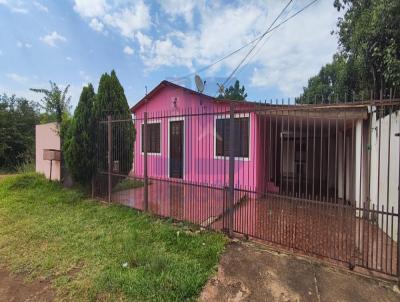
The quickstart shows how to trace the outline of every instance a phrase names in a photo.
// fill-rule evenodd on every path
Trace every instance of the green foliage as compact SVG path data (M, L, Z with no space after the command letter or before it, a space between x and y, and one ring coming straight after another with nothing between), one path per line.
M79 102L75 110L73 119L66 123L62 127L63 137L65 137L63 152L64 150L64 156L68 169L74 180L83 185L88 184L92 178L94 172L95 162L95 126L93 114L93 105L95 97L93 86L90 84L82 89Z
M64 90L61 90L56 83L50 81L50 89L42 89L31 88L30 90L44 95L41 101L41 107L45 110L45 114L42 117L42 121L46 123L49 122L56 122L61 123L64 115L69 112L70 108L70 104L71 96L68 96L68 92L70 85L67 85Z
M98 92L96 96L93 108L94 112L95 122L104 121L109 114L115 119L127 120L127 122L120 123L116 126L112 127L113 146L112 159L114 161L119 161L121 169L120 173L127 174L131 170L133 157L133 145L135 138L135 131L132 122L128 122L131 118L131 114L124 90L118 79L114 70L113 70L110 75L106 73L102 75L99 83ZM105 170L107 166L107 158L106 154L107 146L107 141L103 138L107 138L107 125L102 123L99 127L97 140L99 153L99 168Z
M354 94L359 98L369 96L372 90L375 97L379 97L381 89L387 97L388 88L397 88L400 84L400 1L396 0L334 0L334 6L339 10L345 10L344 16L337 21L340 52L334 56L333 62L323 67L318 75L310 79L308 85L304 90L304 94L308 101L313 101L312 94L321 95L326 100L328 95L333 91L337 94L341 94L340 101L344 101L345 93L350 100ZM394 95L398 95L399 91L393 91Z
M332 63L329 63L322 67L319 74L309 79L308 86L304 88L304 92L301 99L302 102L317 103L338 101L344 101L344 95L349 101L353 96L353 91L357 91L362 94L363 91L362 86L362 81L360 81L361 73L356 63L351 59L342 54L335 54ZM365 91L363 95L368 95Z
M18 98L14 96L9 97L5 94L0 97L0 170L14 170L20 165L34 161L35 147L35 126L39 120L38 108L34 103L24 98Z
M84 199L81 192L62 188L60 184L47 181L44 177L32 174L5 177L0 182L0 265L5 266L14 272L23 274L30 279L48 280L56 293L56 300L69 301L194 301L209 277L214 271L220 255L227 241L222 234L203 231L191 232L186 224L174 224L125 207L114 205L106 205Z
M19 173L28 173L35 172L35 162L32 160L25 160L27 161L23 162L16 167L16 172Z
M240 87L240 83L239 80L236 80L234 85L232 85L228 88L226 88L224 93L223 95L219 95L218 98L227 99L233 100L244 101L246 100L247 94L245 91L245 87L244 86Z

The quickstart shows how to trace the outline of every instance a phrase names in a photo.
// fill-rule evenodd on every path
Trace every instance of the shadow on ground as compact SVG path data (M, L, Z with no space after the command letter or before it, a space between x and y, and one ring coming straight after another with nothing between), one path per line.
M400 301L400 294L397 287L392 283L361 276L303 258L271 251L260 245L248 242L233 242L227 248L221 259L217 274L209 280L200 297L200 301L337 301L391 301L396 302Z

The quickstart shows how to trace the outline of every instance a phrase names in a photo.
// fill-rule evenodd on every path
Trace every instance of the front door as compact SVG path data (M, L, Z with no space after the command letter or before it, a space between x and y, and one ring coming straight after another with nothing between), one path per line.
M170 121L170 148L170 178L183 178L183 142L184 124L182 120L178 121Z

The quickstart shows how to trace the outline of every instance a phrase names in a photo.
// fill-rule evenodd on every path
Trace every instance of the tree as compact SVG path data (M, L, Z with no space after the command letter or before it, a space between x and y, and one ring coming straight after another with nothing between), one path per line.
M228 99L232 100L245 101L247 96L247 93L245 92L245 88L244 86L240 87L240 83L239 80L236 80L234 85L232 87L232 85L228 88L226 88L223 95L219 95L218 98Z
M309 103L333 102L339 100L341 101L346 100L352 100L354 90L361 91L363 90L359 88L361 84L360 79L359 69L356 63L342 54L335 54L333 58L333 62L329 63L322 67L319 74L309 79L307 87L304 87L303 95L298 100L298 102Z
M40 88L42 89L31 88L30 90L38 93L45 94L41 101L41 105L42 109L44 109L46 114L43 116L46 118L46 122L50 122L54 121L60 123L61 123L64 115L69 113L71 96L67 96L70 85L67 85L62 91L55 82L50 81L50 89L46 89Z
M93 112L93 106L95 95L92 84L87 85L89 86L83 87L78 104L75 110L73 118L66 130L64 150L64 156L68 169L73 179L83 185L88 184L92 178L94 172L95 162L95 126Z
M400 84L400 0L334 0L334 7L338 10L345 10L343 17L339 18L337 25L337 33L339 40L339 51L334 57L333 62L323 67L317 76L311 78L304 90L304 95L308 97L308 101L316 98L310 94L323 95L326 100L326 95L334 91L334 95L341 95L338 101L344 101L347 94L347 99L367 97L372 90L374 97L379 97L381 91L388 97L388 88L394 88L393 95L400 94L396 89ZM330 77L325 77L327 72ZM306 98L302 98L303 103Z
M112 160L120 162L120 173L127 174L131 170L133 157L133 144L135 137L134 129L128 103L123 88L118 79L114 70L113 70L110 75L106 73L102 75L99 83L98 92L96 96L93 109L96 124L106 119L108 114L115 118L125 121L117 124L113 124L112 131L113 143ZM98 124L99 129L97 133L97 144L99 155L99 160L98 164L100 169L106 169L107 165L107 156L106 152L107 148L107 123Z
M14 95L10 97L4 94L5 95L0 96L0 169L14 170L20 165L27 162L33 162L35 151L35 125L38 123L39 117L38 109L36 104L24 98L19 98Z
M386 88L400 85L400 1L396 0L377 0L373 1L367 0L335 0L334 5L338 10L347 9L343 18L339 19L338 28L339 43L342 52L353 58L358 60L364 66L366 87L374 91L375 95L379 95L379 91Z

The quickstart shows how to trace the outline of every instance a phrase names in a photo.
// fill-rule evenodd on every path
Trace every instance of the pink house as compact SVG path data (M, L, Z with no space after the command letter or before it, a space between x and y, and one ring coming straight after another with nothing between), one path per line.
M269 192L278 190L271 182L265 182L265 173L268 169L266 157L269 151L265 148L268 135L265 131L261 131L265 126L265 121L257 116L253 109L260 104L249 102L222 100L211 97L167 81L163 81L133 107L131 111L134 115L134 121L136 132L136 140L134 150L134 166L131 174L137 176L143 176L143 142L144 116L147 111L147 131L149 139L147 148L148 156L148 174L149 178L184 182L222 187L227 186L229 181L228 171L229 155L229 113L230 105L233 101L235 105L235 169L235 187L259 192L264 190L268 187Z

